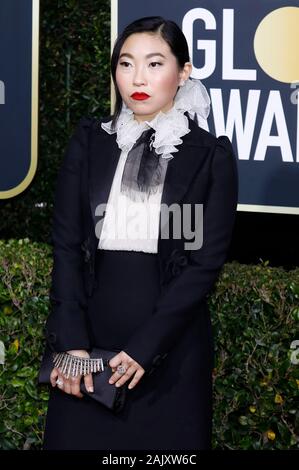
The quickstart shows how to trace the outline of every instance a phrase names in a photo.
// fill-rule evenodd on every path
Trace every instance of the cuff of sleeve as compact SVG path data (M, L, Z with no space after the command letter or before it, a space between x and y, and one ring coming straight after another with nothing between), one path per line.
M122 350L127 353L133 359L140 364L148 375L149 375L160 365L163 360L167 357L168 353L164 352L165 353L158 353L154 355L144 346L130 344L128 343Z
M54 307L50 314L46 323L46 338L49 345L55 351L60 352L75 349L90 349L90 342L86 320L85 308L77 302L73 301L55 301L54 303Z

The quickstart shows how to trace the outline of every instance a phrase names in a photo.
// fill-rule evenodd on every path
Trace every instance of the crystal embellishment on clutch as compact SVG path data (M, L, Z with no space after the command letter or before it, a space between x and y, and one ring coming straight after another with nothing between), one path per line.
M64 376L68 379L70 375L75 378L78 375L86 375L91 373L100 372L104 371L104 364L102 358L83 358L78 356L72 355L66 352L60 353L53 353L53 360L55 367L59 369Z

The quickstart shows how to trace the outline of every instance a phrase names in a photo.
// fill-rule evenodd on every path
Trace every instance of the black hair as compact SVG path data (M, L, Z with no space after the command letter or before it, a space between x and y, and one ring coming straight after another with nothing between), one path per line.
M129 36L135 33L142 33L146 32L159 34L168 44L173 54L177 60L178 68L182 69L186 62L190 61L188 45L187 41L180 27L173 21L165 19L160 16L150 16L138 19L128 25L118 37L114 46L111 58L111 73L115 89L116 97L114 112L112 116L112 127L115 128L116 123L121 111L122 105L122 98L117 86L116 79L116 70L121 49L124 43Z

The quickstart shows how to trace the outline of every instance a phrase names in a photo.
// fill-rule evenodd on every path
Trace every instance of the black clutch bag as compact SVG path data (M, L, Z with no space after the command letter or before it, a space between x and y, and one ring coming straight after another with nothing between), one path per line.
M109 384L109 380L112 374L111 368L109 365L109 360L121 351L113 351L97 348L93 348L89 353L91 359L98 359L102 358L103 362L103 370L98 372L92 372L93 380L94 392L89 392L86 390L83 378L81 379L80 390L83 395L87 395L112 411L116 413L120 412L123 408L125 403L126 389L126 384L116 388L115 384ZM54 367L53 356L53 352L47 344L43 357L38 377L38 383L51 385L50 379L50 375Z

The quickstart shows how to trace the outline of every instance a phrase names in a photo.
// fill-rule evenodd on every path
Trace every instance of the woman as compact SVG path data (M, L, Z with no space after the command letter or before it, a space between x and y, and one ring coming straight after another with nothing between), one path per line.
M112 74L116 91L116 106L112 119L82 118L69 144L57 183L53 224L54 263L52 275L51 297L53 308L47 322L47 340L56 351L67 351L72 355L88 357L92 346L119 351L110 361L112 386L123 385L128 388L125 409L116 415L87 396L83 397L79 389L81 376L71 380L65 377L59 369L53 367L43 449L144 450L154 449L191 450L209 449L211 444L213 343L207 299L224 264L231 237L237 202L237 168L231 145L227 137L215 137L205 130L210 103L206 90L198 80L192 80L187 42L181 30L174 22L158 17L144 17L127 26L115 43L111 61ZM84 376L85 386L92 392L93 382L91 374ZM197 215L190 215L194 208Z

